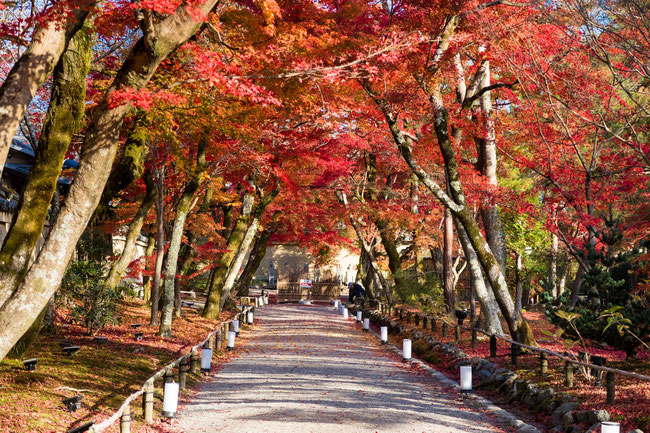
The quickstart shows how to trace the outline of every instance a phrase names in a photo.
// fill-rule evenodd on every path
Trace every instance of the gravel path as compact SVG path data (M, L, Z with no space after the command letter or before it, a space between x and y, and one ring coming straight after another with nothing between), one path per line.
M236 356L215 374L213 380L202 385L198 394L181 409L177 426L187 433L214 432L316 432L320 433L339 432L504 432L497 422L485 412L478 412L465 406L460 395L435 381L431 375L416 365L402 363L399 355L379 344L377 337L359 331L353 320L345 321L331 307L291 305L265 306L257 312L254 332L246 331L246 342L235 348Z

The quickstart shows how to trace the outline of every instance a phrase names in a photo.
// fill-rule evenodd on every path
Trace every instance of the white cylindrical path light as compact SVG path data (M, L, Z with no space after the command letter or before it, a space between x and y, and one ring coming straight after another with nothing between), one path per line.
M361 321L362 323L362 313L361 311L357 311L356 316L356 321L360 323Z
M380 336L381 344L387 344L388 338L388 329L386 326L382 326L380 329Z
M164 390L163 405L162 416L169 418L175 418L176 416L178 402L179 390L179 383L172 382L164 383Z
M249 311L247 315L247 322L252 325L254 322L254 313L251 311Z
M364 318L363 321L363 329L365 332L369 332L369 318Z
M233 331L229 331L228 333L227 344L227 350L233 350L235 345L236 332Z
M212 350L211 348L203 348L201 354L201 371L204 372L210 372L211 368L211 364Z
M334 300L334 308L337 309L339 308L339 302L338 300Z
M234 331L237 336L239 335L239 327L240 323L239 320L235 319L232 323L233 323L233 327Z
M411 360L411 356L412 342L410 339L403 339L403 361L409 361Z
M602 422L601 427L601 433L620 433L620 424L616 422Z
M472 366L460 366L460 390L464 393L468 393L472 391Z
M348 319L348 310L345 306L343 309L343 317L344 319Z

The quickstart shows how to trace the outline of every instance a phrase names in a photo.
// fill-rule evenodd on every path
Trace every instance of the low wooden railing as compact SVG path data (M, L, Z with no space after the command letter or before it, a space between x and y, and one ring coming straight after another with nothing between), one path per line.
M381 313L401 319L405 319L406 323L410 323L412 318L416 327L421 325L425 329L430 326L431 331L435 334L440 323L442 337L448 337L449 327L454 329L456 342L460 341L462 331L471 331L471 348L477 348L478 333L488 336L490 340L490 358L496 357L498 340L504 341L510 345L511 364L518 366L518 360L521 355L520 348L539 353L539 368L541 374L548 374L548 355L564 361L565 386L573 388L573 365L581 366L606 373L607 403L612 404L615 400L615 375L628 377L645 382L650 382L650 377L641 374L595 364L589 363L587 359L578 359L578 354L559 353L545 348L531 346L514 341L507 335L495 335L476 328L450 323L444 318L430 316L411 312L404 309L392 307L387 304L373 301L372 305Z
M221 323L217 329L209 333L204 340L190 348L189 353L180 357L159 370L144 382L141 388L127 397L117 411L107 419L97 424L92 425L87 431L91 433L100 433L120 420L120 433L130 433L131 413L131 403L136 399L142 396L142 415L145 423L153 423L154 415L154 394L156 381L163 377L165 382L174 378L174 369L178 367L178 379L180 390L185 389L187 372L196 373L199 365L199 359L198 350L203 347L215 349L220 352L227 339L227 331L233 330L233 320L237 319L242 324L246 323L247 313L254 307L244 305L242 311L231 320Z

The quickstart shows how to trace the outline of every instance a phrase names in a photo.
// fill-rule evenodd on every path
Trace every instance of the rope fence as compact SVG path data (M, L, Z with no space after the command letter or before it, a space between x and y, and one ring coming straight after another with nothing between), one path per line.
M131 402L142 396L142 415L145 423L150 424L154 422L154 393L157 379L164 378L164 382L173 380L174 370L178 367L180 389L185 389L186 376L188 372L196 373L198 365L198 352L200 348L210 348L220 351L226 339L227 331L234 330L233 320L238 320L242 323L246 323L248 311L254 311L255 307L259 307L268 303L268 296L250 297L241 298L242 311L235 315L233 319L220 323L217 329L209 333L203 341L191 347L188 354L183 355L159 370L146 380L140 389L128 396L116 412L101 423L90 425L89 429L79 430L79 427L69 430L68 433L79 431L87 431L91 433L101 433L120 420L120 433L130 433L131 415Z
M528 345L512 340L509 336L492 334L480 329L451 323L444 318L435 317L411 312L404 309L392 307L387 304L375 301L370 304L375 306L379 312L391 316L397 317L401 320L405 320L408 325L413 317L416 328L422 324L422 328L426 329L430 328L433 333L437 333L438 323L440 321L442 337L447 337L449 328L453 328L455 333L455 341L460 342L462 330L471 332L471 345L472 349L476 348L479 333L489 337L490 341L490 358L496 357L497 351L497 340L502 340L510 345L511 364L517 366L521 348L539 353L540 374L548 374L548 357L551 356L564 361L565 386L573 388L573 366L580 366L600 372L606 372L607 403L612 404L615 400L615 375L623 376L650 383L650 377L637 373L587 362L591 359L587 353L581 352L572 356L565 353L560 353L547 349ZM600 384L600 373L597 373L597 384Z

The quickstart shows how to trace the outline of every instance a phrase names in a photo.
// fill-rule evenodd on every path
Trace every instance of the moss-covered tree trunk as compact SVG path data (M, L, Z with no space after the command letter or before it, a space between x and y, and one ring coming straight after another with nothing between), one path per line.
M207 137L202 137L199 141L196 160L196 164L190 178L184 187L183 192L175 209L176 213L171 236L170 242L165 259L164 271L165 275L163 292L162 296L161 319L158 334L164 337L172 337L172 318L173 314L176 274L182 238L185 227L185 222L193 200L199 189L207 167L206 155L207 143Z
M254 200L254 196L251 192L246 192L242 201L242 206L240 214L236 221L234 228L230 231L230 235L226 246L226 250L219 259L210 277L208 288L208 295L206 303L202 313L203 317L214 319L218 318L222 302L222 290L229 267L245 235L248 228L253 210Z
M121 279L126 269L133 259L136 249L136 243L146 219L154 205L156 195L153 180L150 174L146 173L144 177L146 188L145 196L130 224L125 239L125 244L119 258L114 262L109 271L106 281L107 287L115 288Z
M95 218L104 219L109 217L109 203L131 184L136 181L143 175L145 168L145 163L149 150L147 144L147 138L151 124L148 111L142 110L138 110L133 122L130 132L121 150L118 162L114 166L104 189L99 203L95 211Z
M82 0L75 2L67 2L65 6L51 8L52 17L46 17L41 26L36 28L25 51L14 65L0 87L0 176L5 164L11 143L29 104L39 89L59 62L62 55L68 47L70 41L83 26L92 7L97 3L93 0ZM62 14L59 7L66 7L66 11Z
M498 312L499 308L492 292L486 287L480 263L476 254L463 227L456 220L456 226L459 239L467 260L469 277L473 292L478 300L481 307L481 314L483 318L483 322L481 325L485 331L497 335L503 335L503 331Z
M89 69L91 52L91 41L83 28L73 37L55 69L49 107L32 168L28 176L26 185L9 231L0 252L0 306L9 298L27 271L33 250L41 235L61 172L63 162L73 135L82 124L85 108L85 80Z
M98 203L112 166L119 142L119 134L124 118L130 110L130 104L114 105L110 103L115 92L125 88L136 90L142 89L149 81L162 61L177 47L188 40L202 25L197 16L207 16L218 0L208 0L197 4L179 6L172 15L158 16L147 10L143 11L142 36L133 46L111 85L95 108L85 136L80 157L80 165L58 218L38 257L12 296L0 308L0 358L4 358L11 348L32 324L61 282L67 265L74 252L78 240L91 217Z

